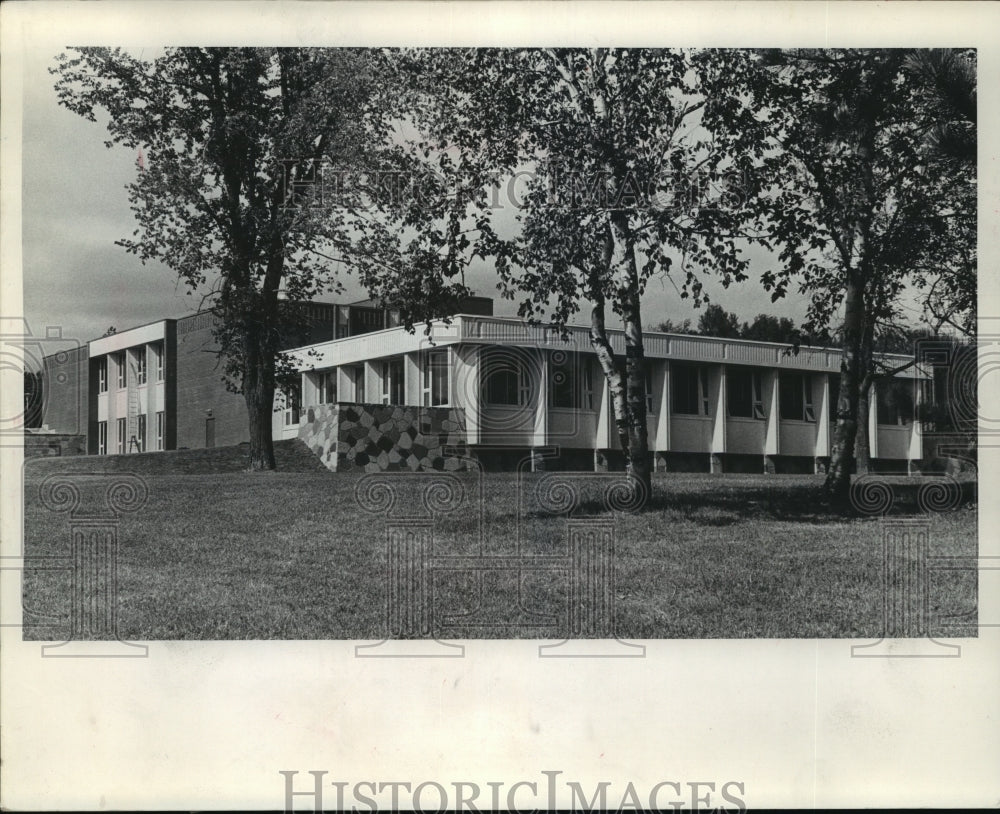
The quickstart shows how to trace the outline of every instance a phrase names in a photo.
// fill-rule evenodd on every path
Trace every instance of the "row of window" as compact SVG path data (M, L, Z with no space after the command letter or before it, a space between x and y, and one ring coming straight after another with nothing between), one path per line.
M152 364L156 381L162 381L164 377L164 356L162 343L155 343L148 346L148 355L145 346L137 350L121 351L110 355L116 371L116 384L118 389L124 389L127 385L127 374L128 364L132 367L134 380L136 385L147 385L149 362L149 355L153 358ZM104 356L97 360L98 393L107 392L108 388L109 356Z
M482 394L486 404L496 406L526 406L533 401L530 368L510 353L485 358ZM549 395L551 408L595 410L595 377L604 375L590 359L577 366L567 363L549 365ZM675 363L671 365L671 412L680 415L711 416L708 369L703 365ZM764 420L763 371L732 367L726 373L726 408L728 417ZM779 417L783 420L816 422L812 375L782 372L778 378ZM904 424L913 418L913 390L910 381L881 382L877 389L877 421L881 424ZM427 406L448 405L450 383L447 350L425 353L422 363L422 405ZM404 376L402 359L380 362L381 404L404 404ZM342 367L352 391L345 400L366 403L364 365ZM319 378L319 403L335 403L338 399L338 372L324 371ZM286 424L298 423L299 393L293 392L286 397ZM647 412L654 413L656 408L651 374L647 371L645 387ZM830 380L831 421L835 414L839 393L839 379L834 375Z
M135 435L131 438L127 438L127 421L124 417L117 419L116 424L115 450L117 454L124 454L128 452L147 452L147 415L139 414L137 418ZM159 451L164 450L165 413L161 411L155 414L155 434L153 450ZM98 443L98 454L103 455L108 454L108 421L100 421L98 425L97 439Z

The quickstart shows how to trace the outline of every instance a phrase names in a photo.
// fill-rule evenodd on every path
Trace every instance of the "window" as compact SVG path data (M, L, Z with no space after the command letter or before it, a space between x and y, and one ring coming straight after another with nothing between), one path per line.
M579 406L577 395L577 378L574 364L575 358L563 351L557 351L551 355L551 362L549 371L551 388L550 395L552 408L575 408Z
M489 404L507 406L522 406L528 404L530 389L527 382L527 371L525 363L519 356L501 350L490 354L486 357L485 364L486 373L485 380L486 400Z
M591 410L595 409L594 390L594 367L591 360L585 358L582 363L582 405L584 409Z
M156 343L149 346L154 359L155 381L161 381L164 379L164 364L163 343Z
M114 357L117 373L117 385L118 389L123 389L126 387L127 379L127 371L124 351L114 355Z
M165 414L162 410L156 413L156 442L155 449L159 451L164 449L165 421Z
M423 406L438 406L447 405L449 400L448 395L449 388L448 375L448 351L443 349L427 352L424 357L423 382Z
M749 369L732 367L727 369L726 390L728 416L733 417L764 419L762 392L762 377L759 371Z
M812 377L807 375L782 373L779 376L779 416L783 420L815 421L815 415L812 397Z
M390 360L382 363L381 377L382 389L382 404L400 405L404 404L404 379L403 366L401 360Z
M98 393L103 393L107 392L108 386L108 360L106 356L100 358L97 362L98 388ZM105 427L105 434L106 432L106 425Z
M707 371L700 366L680 363L674 363L671 367L671 374L672 412L685 415L709 415Z
M138 452L146 452L146 446L147 418L145 414L138 415L137 430Z
M147 382L147 359L146 348L142 347L136 353L136 385L145 385Z
M360 404L366 402L365 381L365 365L356 365L347 369L353 385L354 393L354 402Z
M334 404L337 400L337 378L338 374L336 369L323 372L319 374L319 404Z
M285 408L284 413L284 422L285 426L290 426L299 424L300 401L301 399L299 385L290 385L283 390Z
M127 423L125 418L119 418L117 421L117 450L118 454L124 454L126 450L126 443Z
M906 425L914 416L914 405L913 384L911 380L895 379L894 380L877 382L875 387L877 410L877 423L889 425Z
M97 453L100 455L107 455L107 431L108 427L106 421L102 421L98 423L98 448Z
M350 309L350 335L353 336L380 330L386 327L385 324L386 319L384 310L373 308L352 306Z
M647 413L651 413L655 412L654 392L652 377L652 373L647 362L647 368L645 374L645 389L646 407Z

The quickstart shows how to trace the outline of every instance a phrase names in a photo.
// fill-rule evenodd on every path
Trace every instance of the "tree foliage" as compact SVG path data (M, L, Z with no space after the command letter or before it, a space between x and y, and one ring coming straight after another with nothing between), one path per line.
M750 168L759 151L749 99L726 92L731 77L747 70L745 53L726 51L573 48L453 51L419 55L414 61L431 87L425 118L441 144L454 148L448 165L468 171L474 182L463 185L473 196L478 214L465 217L476 235L473 251L494 261L505 295L517 303L520 316L562 327L577 313L589 307L592 342L608 381L619 440L632 471L648 493L649 473L640 297L653 275L673 275L680 283L681 297L704 300L704 275L710 274L726 285L746 278L748 262L739 249L750 237L744 204L753 194ZM489 191L473 192L484 178L500 179L517 171L522 182L515 200L501 201L517 209L515 234L505 234L491 224ZM626 347L624 374L607 338L607 309L624 324Z
M716 303L710 303L698 319L697 330L699 334L724 338L739 338L741 334L741 326L737 315L727 311L720 305Z
M806 330L813 331L834 325L842 308L841 336L843 356L833 459L826 487L837 499L846 499L856 435L867 425L857 419L876 371L874 345L879 326L900 322L900 297L910 283L919 282L917 271L937 253L951 226L951 205L957 190L970 184L968 175L957 178L933 172L926 151L926 136L935 121L935 112L907 70L909 52L898 50L796 50L763 53L752 93L767 114L765 123L773 146L760 167L770 180L763 210L771 238L779 248L780 266L761 278L776 300L793 288L810 298Z
M344 50L256 48L172 48L149 60L119 49L88 47L60 56L53 72L60 104L91 121L107 115L108 147L119 144L141 152L136 179L127 188L137 227L132 236L119 243L143 262L161 260L193 291L200 291L217 318L216 334L230 387L244 394L250 416L251 468L274 468L270 418L276 382L282 371L281 343L303 327L299 303L339 287L331 272L330 251L349 253L354 245L360 212L350 207L328 208L315 181L317 162L352 168L374 160L370 150L386 143L389 128L380 113L377 77L371 53Z

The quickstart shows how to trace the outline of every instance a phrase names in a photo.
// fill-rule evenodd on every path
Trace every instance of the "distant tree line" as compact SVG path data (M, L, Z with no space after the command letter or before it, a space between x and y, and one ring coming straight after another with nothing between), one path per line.
M677 322L668 319L657 324L657 330L668 333L678 333L727 338L783 343L796 347L800 345L834 346L837 340L826 328L810 331L796 324L792 319L760 313L750 322L740 320L736 314L728 311L719 304L713 303L707 306L694 326L691 319Z

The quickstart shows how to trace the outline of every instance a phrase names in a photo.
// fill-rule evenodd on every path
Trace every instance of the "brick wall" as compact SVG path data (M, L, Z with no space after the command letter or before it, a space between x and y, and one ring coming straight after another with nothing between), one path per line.
M84 346L45 357L43 383L43 411L40 423L47 425L49 430L59 433L84 434L87 430L88 404L88 347Z
M214 421L214 446L234 445L249 439L248 416L243 396L228 392L223 381L223 361L216 353L218 347L212 335L213 316L205 313L178 320L176 326L177 355L176 360L176 448L202 448L206 446L206 421L211 417Z
M178 320L176 324L176 395L177 403L176 448L203 448L206 444L206 422L214 418L214 446L224 446L236 444L249 440L248 414L243 396L227 392L223 379L224 362L216 353L218 346L212 335L213 316L207 312ZM290 338L284 345L297 345L329 340L333 335L333 305L316 303L304 306L309 328L307 336Z

